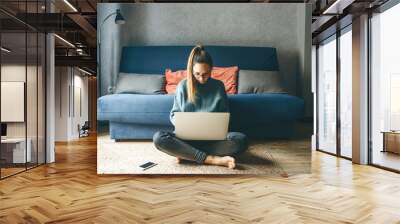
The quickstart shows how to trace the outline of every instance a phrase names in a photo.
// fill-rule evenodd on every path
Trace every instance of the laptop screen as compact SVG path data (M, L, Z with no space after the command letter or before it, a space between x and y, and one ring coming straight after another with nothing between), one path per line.
M3 123L1 123L1 136L7 136L7 124Z

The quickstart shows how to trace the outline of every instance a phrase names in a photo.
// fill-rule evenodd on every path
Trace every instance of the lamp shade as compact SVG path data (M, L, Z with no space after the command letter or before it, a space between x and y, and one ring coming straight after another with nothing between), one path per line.
M122 15L119 9L116 10L115 24L116 24L120 25L125 24L125 20Z

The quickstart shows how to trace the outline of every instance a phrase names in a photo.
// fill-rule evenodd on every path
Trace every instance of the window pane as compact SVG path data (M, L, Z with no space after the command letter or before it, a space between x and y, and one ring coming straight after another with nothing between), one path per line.
M340 40L340 104L341 138L341 155L347 157L352 158L352 34L351 30L341 35Z
M400 33L397 28L400 20L400 4L399 4L380 14L373 15L372 21L372 53L371 96L371 117L372 123L371 127L372 139L372 163L398 170L400 170L400 134L390 133L386 134L387 139L382 132L400 131L400 107L399 103L400 89L400 65L398 55L400 51Z
M25 106L26 74L26 32L9 32L1 34L1 46L7 50L2 50L1 65L1 122L3 126L1 145L1 172L2 178L25 170L25 163L30 161L30 143L26 144L26 133Z
M318 136L318 148L327 152L336 153L336 41L334 36L331 41L319 46L318 51L318 117L319 121L318 124L319 131Z
M45 42L46 44L45 34L39 32L38 51L38 81L38 125L38 164L42 164L45 163L45 59L46 61Z

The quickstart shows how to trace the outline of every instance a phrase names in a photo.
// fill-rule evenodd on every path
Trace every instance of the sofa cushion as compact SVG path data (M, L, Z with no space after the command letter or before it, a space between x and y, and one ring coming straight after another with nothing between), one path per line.
M225 90L227 94L236 94L237 92L237 78L238 70L239 70L237 66L233 66L231 67L213 67L211 74L211 77L218 80L222 81L224 84ZM168 94L175 94L176 90L176 86L178 85L180 81L186 78L187 74L186 70L179 70L174 72L170 69L166 69L165 73L166 79L166 90Z
M231 117L231 122L236 126L248 126L291 121L303 117L304 107L304 101L297 97L286 94L237 94L228 96L230 107ZM98 100L98 120L107 120L117 122L157 125L172 125L169 120L169 114L173 104L174 95L151 95L129 94L114 94L100 97Z
M180 81L186 78L186 70L179 70L174 72L170 69L166 69L165 73L166 81L166 92L169 94L175 94L177 85L178 85Z
M211 77L218 80L222 81L224 84L226 93L229 94L236 94L237 92L237 82L238 70L239 70L237 66L234 66L230 67L213 67Z
M153 95L131 94L113 94L109 95L106 95L99 98L97 106L98 110L98 120L107 120L117 122L121 122L141 124L162 125L172 125L169 120L169 114L173 104L174 96L165 94L163 95Z
M115 93L126 93L147 94L165 94L165 75L146 74L124 73L119 73L118 78L116 86Z
M238 93L246 93L244 94L253 93L287 93L281 82L281 78L278 71L274 71L252 70L239 70L239 76Z
M229 96L229 105L233 124L243 126L249 126L273 123L277 123L291 121L304 117L304 100L298 97L286 94L237 94Z

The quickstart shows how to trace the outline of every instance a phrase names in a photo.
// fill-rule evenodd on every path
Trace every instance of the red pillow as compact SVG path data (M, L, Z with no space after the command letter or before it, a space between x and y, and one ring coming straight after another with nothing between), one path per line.
M224 84L226 93L229 94L235 94L237 91L237 78L238 70L239 70L237 66L232 66L234 67L213 67L211 74L211 77L218 80L222 81ZM172 72L171 69L166 69L165 76L166 74L166 90L168 94L175 94L176 88L180 81L186 78L186 70L179 70L175 72Z
M166 79L166 90L167 94L175 94L177 85L178 85L180 81L186 78L186 70L181 70L174 72L171 71L171 69L166 69L165 73Z
M212 78L222 81L224 84L226 93L229 94L236 94L237 92L237 76L239 68L236 66L232 66L234 67L213 67L211 75Z

